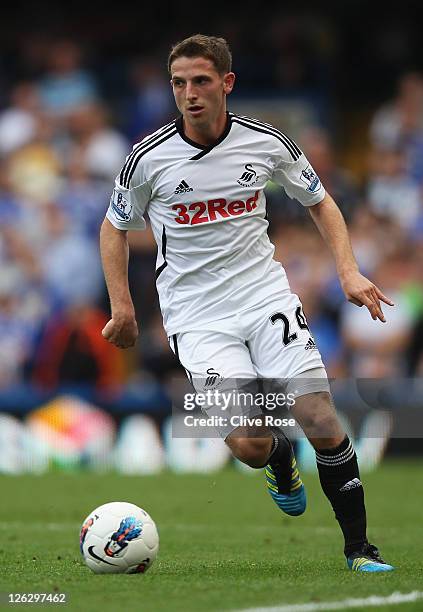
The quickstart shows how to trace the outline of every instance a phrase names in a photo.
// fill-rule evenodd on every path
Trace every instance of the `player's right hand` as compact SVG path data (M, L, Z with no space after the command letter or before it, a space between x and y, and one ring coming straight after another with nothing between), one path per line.
M119 348L128 348L134 346L138 336L138 327L134 316L122 317L116 317L112 316L112 317L105 326L102 331L102 336L109 342Z

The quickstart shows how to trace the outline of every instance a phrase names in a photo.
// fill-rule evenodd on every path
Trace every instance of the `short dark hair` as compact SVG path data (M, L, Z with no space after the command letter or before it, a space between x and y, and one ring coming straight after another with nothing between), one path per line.
M170 51L168 59L168 71L171 72L171 66L174 60L180 57L202 57L211 60L219 74L225 74L231 71L232 61L232 56L227 41L223 38L199 34L195 34L175 44Z

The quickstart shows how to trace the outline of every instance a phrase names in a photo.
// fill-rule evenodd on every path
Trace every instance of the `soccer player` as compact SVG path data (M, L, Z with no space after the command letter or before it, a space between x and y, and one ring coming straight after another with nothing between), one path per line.
M156 279L164 325L172 347L198 392L218 381L256 379L284 381L286 393L295 392L296 401L292 411L314 448L321 485L331 504L344 536L347 565L352 571L375 572L392 570L366 538L366 513L356 454L335 413L324 366L307 324L298 295L292 294L282 265L273 259L274 248L268 237L264 190L268 179L276 182L307 208L335 258L340 283L347 299L358 306L366 306L374 320L386 321L379 301L394 305L373 283L359 273L343 217L301 150L289 137L265 122L227 112L225 99L234 87L235 75L231 70L231 54L225 39L195 34L172 47L168 61L174 97L181 116L135 145L117 178L100 237L102 259L111 305L111 318L102 332L107 340L122 349L134 345L139 332L128 285L128 254L127 231L145 229L144 215L147 211L158 248ZM238 427L225 424L218 431L235 457L254 468L265 468L268 491L279 508L290 515L301 515L306 508L306 497L290 441L281 430L257 425ZM249 416L257 416L261 410L251 405L245 409Z

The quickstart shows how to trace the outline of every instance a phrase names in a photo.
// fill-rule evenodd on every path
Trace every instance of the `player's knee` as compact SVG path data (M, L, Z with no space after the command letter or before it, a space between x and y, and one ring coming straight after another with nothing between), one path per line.
M326 394L316 394L316 401L310 405L309 409L303 409L301 416L301 426L309 438L337 438L344 433L332 403L327 399Z
M339 423L337 418L332 415L328 415L312 414L308 420L307 426L315 435L332 437L333 434L338 427Z
M339 421L336 416L328 415L313 415L306 427L304 429L311 444L316 450L335 447L339 445L345 437L345 433Z
M232 438L228 443L234 456L251 467L257 468L262 467L265 465L270 454L272 443L272 438L264 438Z

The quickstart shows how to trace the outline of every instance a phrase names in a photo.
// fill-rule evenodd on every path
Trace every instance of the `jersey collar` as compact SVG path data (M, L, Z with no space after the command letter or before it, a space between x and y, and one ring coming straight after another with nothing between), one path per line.
M219 144L226 138L230 131L232 124L231 115L226 111L226 123L225 128L221 135L215 142L209 145L203 145L196 142L192 140L185 135L183 124L183 119L182 115L178 117L175 121L175 125L178 132L181 138L186 142L192 146L200 150L200 152L191 159L198 159L206 154Z

